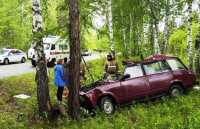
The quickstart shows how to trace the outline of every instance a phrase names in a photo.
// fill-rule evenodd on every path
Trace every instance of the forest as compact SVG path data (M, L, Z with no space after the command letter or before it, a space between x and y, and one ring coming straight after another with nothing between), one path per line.
M198 98L200 94L199 90L192 90L181 96L173 98L169 96L153 100L142 102L133 101L130 105L119 106L112 115L107 115L101 111L101 107L95 110L95 115L88 114L79 106L79 93L81 85L88 85L101 78L104 72L104 66L106 58L105 54L112 52L116 53L116 59L119 64L119 71L122 72L127 68L122 65L123 60L129 60L140 61L152 55L164 55L175 56L182 60L188 69L193 71L199 81L200 70L200 0L13 0L1 0L0 5L0 48L14 48L22 50L27 53L30 47L35 45L34 49L37 55L37 66L32 73L0 79L0 128L5 129L25 129L29 128L38 129L56 129L60 128L73 129L145 129L181 129L185 128L192 129L196 129L200 128L199 106L200 102ZM59 36L66 39L70 45L70 81L68 101L63 106L68 114L57 117L58 114L56 104L56 89L54 82L55 69L51 68L47 69L46 60L41 38L49 36ZM80 82L80 78L81 52L87 50L100 54L100 58L85 62L86 68L86 78L84 82ZM21 93L26 93L32 97L26 100L19 100L12 97Z

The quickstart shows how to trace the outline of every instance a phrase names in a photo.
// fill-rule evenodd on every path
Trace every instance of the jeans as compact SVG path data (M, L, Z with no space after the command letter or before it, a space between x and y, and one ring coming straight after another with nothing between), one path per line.
M58 101L62 101L62 98L64 87L62 87L58 86L57 93L57 99Z

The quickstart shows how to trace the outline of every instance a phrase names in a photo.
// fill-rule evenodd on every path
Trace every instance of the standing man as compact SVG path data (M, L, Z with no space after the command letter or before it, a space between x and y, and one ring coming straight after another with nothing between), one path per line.
M64 72L63 63L64 63L62 59L60 59L57 63L54 69L54 80L55 84L57 87L57 98L58 104L62 104L62 97L65 84L64 77Z

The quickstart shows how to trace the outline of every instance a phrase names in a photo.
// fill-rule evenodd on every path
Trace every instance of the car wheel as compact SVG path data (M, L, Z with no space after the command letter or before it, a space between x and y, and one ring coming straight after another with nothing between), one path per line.
M110 97L104 97L101 99L100 106L101 110L105 113L107 114L111 114L114 113L115 109L115 105L113 101Z
M4 60L4 64L7 65L9 64L9 60L7 58Z
M184 89L179 85L175 84L170 88L170 89L169 93L171 97L177 97L183 94Z
M21 59L21 63L25 63L26 61L25 57L24 57Z

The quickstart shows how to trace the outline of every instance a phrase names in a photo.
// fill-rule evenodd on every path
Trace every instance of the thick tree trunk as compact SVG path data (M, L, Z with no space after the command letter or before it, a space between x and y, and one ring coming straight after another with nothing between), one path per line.
M69 0L69 18L70 22L69 29L70 49L70 74L71 72L70 78L69 97L68 105L69 109L69 115L70 115L72 119L78 120L80 116L79 115L79 107L80 109L79 98L80 80L80 28L79 13L78 0Z
M112 11L112 0L108 0L107 11L107 17L108 27L109 35L110 47L111 51L114 51L114 46L115 48L114 41L113 30L113 26Z
M42 18L41 13L40 0L32 0L33 21L32 30L34 39L33 37L34 48L36 53L36 60L37 64L36 69L36 75L37 93L38 107L40 113L49 111L50 109L50 100L49 93L48 80L48 76L47 71L46 62L43 45L42 36Z
M189 67L192 71L193 67L193 51L192 53L193 48L192 41L192 2L189 0L188 5L188 16L189 14L188 19L188 24L187 39L188 49L188 53Z

